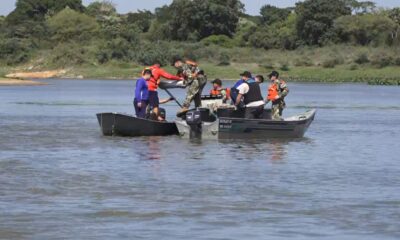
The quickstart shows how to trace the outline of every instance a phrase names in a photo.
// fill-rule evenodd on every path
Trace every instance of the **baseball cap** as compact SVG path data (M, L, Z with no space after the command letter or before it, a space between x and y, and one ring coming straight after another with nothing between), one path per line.
M244 72L240 74L240 76L244 76L250 78L252 78L252 74L248 71L244 71Z

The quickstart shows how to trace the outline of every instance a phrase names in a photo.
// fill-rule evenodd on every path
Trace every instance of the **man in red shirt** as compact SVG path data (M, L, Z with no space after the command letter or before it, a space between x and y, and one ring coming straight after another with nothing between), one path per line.
M157 117L159 121L163 121L164 120L159 114L159 103L160 105L157 89L158 89L158 85L161 79L162 78L179 81L183 80L183 78L169 73L165 71L165 70L161 68L159 63L155 63L154 65L147 68L145 69L150 69L152 72L152 78L148 81L149 99L149 104L152 109L153 109L153 113L156 114Z

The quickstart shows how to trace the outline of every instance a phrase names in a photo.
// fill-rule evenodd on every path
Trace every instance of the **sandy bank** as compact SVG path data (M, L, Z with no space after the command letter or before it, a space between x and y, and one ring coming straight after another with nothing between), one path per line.
M26 80L12 79L8 79L0 78L0 86L33 86L46 85L48 84L36 81Z
M6 75L7 78L11 78L16 79L14 78L23 79L37 79L54 78L62 76L67 72L64 70L52 70L54 71L50 71L32 72L21 72L11 73Z

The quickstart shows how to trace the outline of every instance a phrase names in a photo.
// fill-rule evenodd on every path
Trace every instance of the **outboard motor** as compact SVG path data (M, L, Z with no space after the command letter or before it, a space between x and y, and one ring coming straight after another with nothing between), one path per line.
M202 122L201 111L197 109L195 110L189 111L186 115L186 122L187 124L190 128L190 138L201 138L202 132Z

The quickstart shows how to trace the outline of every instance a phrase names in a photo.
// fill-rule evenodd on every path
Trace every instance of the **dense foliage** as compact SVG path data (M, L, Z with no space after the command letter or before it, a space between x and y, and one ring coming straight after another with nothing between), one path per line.
M307 0L297 3L294 8L282 8L266 5L261 8L259 16L249 16L244 13L244 5L238 0L175 0L170 4L156 9L153 13L149 11L141 11L120 15L111 1L98 1L84 7L81 0L17 0L15 10L5 17L0 17L0 63L12 65L23 63L35 59L47 59L41 61L54 66L62 66L86 64L104 64L111 61L130 62L147 65L157 61L167 65L172 55L181 54L193 59L213 59L222 65L228 65L231 59L236 60L241 57L231 54L239 47L292 50L310 46L315 47L336 44L348 44L364 46L400 46L400 8L385 10L377 9L372 1L340 0ZM379 56L374 57L358 56L354 63L361 64L380 62L389 62L394 64L400 61ZM328 59L321 65L329 67L342 63L342 59ZM298 64L309 65L309 60L303 58Z

